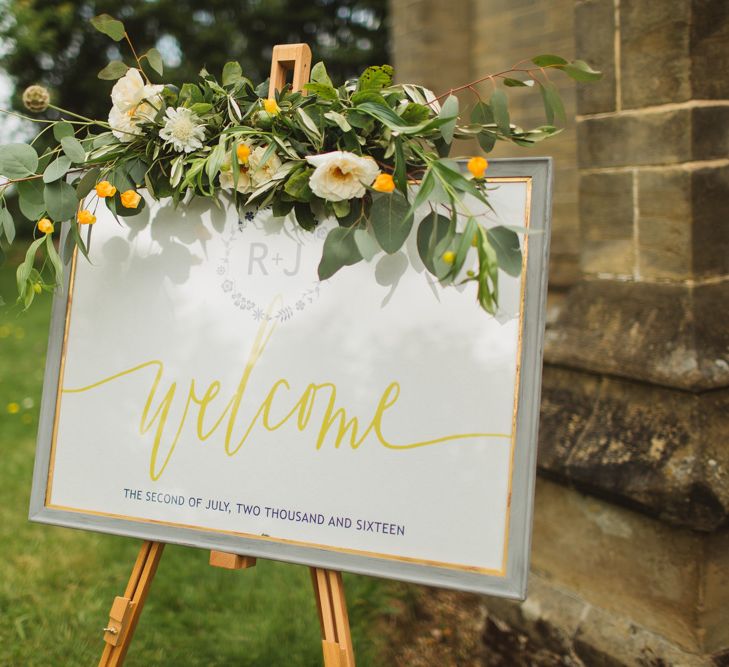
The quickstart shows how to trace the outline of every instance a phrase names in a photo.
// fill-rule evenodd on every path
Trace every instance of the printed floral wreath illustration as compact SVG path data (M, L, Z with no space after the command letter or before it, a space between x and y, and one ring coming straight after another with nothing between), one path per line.
M557 70L580 82L596 81L601 75L581 60L568 61L556 55L541 55L437 96L419 85L394 84L390 65L368 67L360 76L335 87L321 61L311 69L311 81L296 93L288 86L269 99L267 81L255 87L235 61L225 64L220 80L203 69L196 83L153 84L149 76L163 76L163 60L156 48L138 56L122 22L103 14L90 20L95 28L117 42L126 41L134 58L134 67L114 59L98 73L102 80L115 80L108 120L96 120L54 106L45 87L32 85L22 94L25 107L33 113L56 112L56 118L30 118L45 127L29 144L0 145L0 255L7 255L21 219L14 220L5 199L15 189L22 217L34 226L34 237L17 269L18 304L29 308L37 292L54 290L62 283L63 265L75 247L87 257L88 235L81 233L96 222L97 207L104 204L116 218L137 215L145 206L142 189L154 200L172 198L175 205L185 203L191 196L206 197L218 204L222 192L240 209L270 206L275 216L289 216L305 231L315 230L319 220L334 216L338 223L326 235L318 271L319 280L327 279L343 268L381 253L396 253L416 227L418 252L426 268L444 285L475 282L477 302L492 315L498 306L498 269L515 276L522 270L518 228L488 227L464 203L470 196L489 207L485 157L470 157L465 172L449 154L454 139L474 139L486 154L501 140L528 147L559 132L554 120L564 120L564 107L549 74ZM526 131L511 122L505 88L539 89L546 113L546 124ZM459 101L454 92L470 90L476 98L467 122L459 114ZM57 224L69 222L65 246L60 254L53 239ZM56 143L47 148L41 139L50 130ZM488 102L478 88L490 88Z

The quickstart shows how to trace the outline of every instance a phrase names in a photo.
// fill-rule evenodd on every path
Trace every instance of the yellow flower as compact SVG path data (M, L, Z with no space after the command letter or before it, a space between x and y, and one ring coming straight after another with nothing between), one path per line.
M51 221L47 218L43 218L38 221L37 225L39 230L39 231L45 234L51 234L54 230L54 226Z
M42 288L41 284L36 282L36 283L33 284L33 289L36 294L40 294L42 292Z
M380 173L377 177L372 185L373 189L380 192L389 193L393 192L395 188L395 184L392 175L385 173Z
M455 260L456 256L455 252L451 251L447 251L443 253L442 258L443 262L447 264L453 264Z
M94 224L96 221L96 216L86 209L82 209L84 210L79 211L77 215L77 219L79 224Z
M132 209L137 207L141 199L141 197L136 191L132 190L128 190L121 194L121 202L124 207Z
M483 178L485 172L488 167L488 162L485 158L478 156L470 158L467 164L467 168L475 178L479 179Z
M266 98L268 99L263 100L263 106L265 111L272 115L276 115L280 112L280 108L275 99L271 98Z
M98 183L95 188L98 197L103 198L112 197L116 194L117 190L109 181L104 180Z
M16 402L11 402L7 404L7 412L10 414L17 414L20 410L20 405Z
M237 144L236 153L237 159L239 164L247 164L251 153L251 149L248 145L244 143Z

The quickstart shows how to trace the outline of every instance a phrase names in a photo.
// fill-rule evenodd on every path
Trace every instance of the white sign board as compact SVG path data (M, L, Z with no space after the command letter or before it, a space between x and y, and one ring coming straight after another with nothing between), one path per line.
M90 263L79 255L70 262L67 290L56 299L31 511L34 520L438 585L515 596L523 595L526 580L536 439L548 235L549 163L539 160L493 162L490 197L495 213L474 200L470 205L487 225L504 224L530 228L521 238L524 260L521 277L500 276L501 305L497 318L484 313L476 303L473 283L461 288L439 286L419 260L414 235L400 252L344 268L327 281L318 282L316 271L325 235L335 221L325 221L311 234L264 211L239 213L232 205L219 209L200 199L179 207L153 203L144 214L119 226L109 213L100 213L91 238Z

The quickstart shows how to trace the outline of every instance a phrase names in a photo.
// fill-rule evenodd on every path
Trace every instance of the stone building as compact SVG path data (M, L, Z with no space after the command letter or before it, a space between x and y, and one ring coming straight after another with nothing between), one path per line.
M418 81L439 93L542 52L583 58L605 73L600 83L579 88L559 77L570 124L560 137L532 152L553 155L556 161L549 316L546 344L530 593L524 604L484 598L487 614L548 649L566 665L729 665L729 314L729 1L718 0L391 0L394 63L399 80ZM522 125L544 123L539 98L511 91L513 117ZM524 155L524 149L500 146L495 156Z

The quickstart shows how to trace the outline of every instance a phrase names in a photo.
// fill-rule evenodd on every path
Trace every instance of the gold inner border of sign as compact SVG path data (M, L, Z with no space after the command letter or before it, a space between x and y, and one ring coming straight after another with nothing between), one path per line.
M131 521L197 530L214 533L231 535L251 539L319 549L341 553L458 570L502 577L506 575L510 528L513 469L516 440L516 428L519 403L520 374L522 362L522 342L524 326L524 307L529 234L525 233L524 240L520 293L518 338L517 342L516 367L509 464L509 470L502 563L499 569L465 565L333 546L207 527L82 509L52 504L51 500L57 436L64 373L72 308L78 249L75 248L71 263L63 340L59 370L56 401L51 442L51 450L47 480L45 507L51 509ZM524 229L530 229L532 182L532 177L495 177L486 179L487 183L526 183Z

